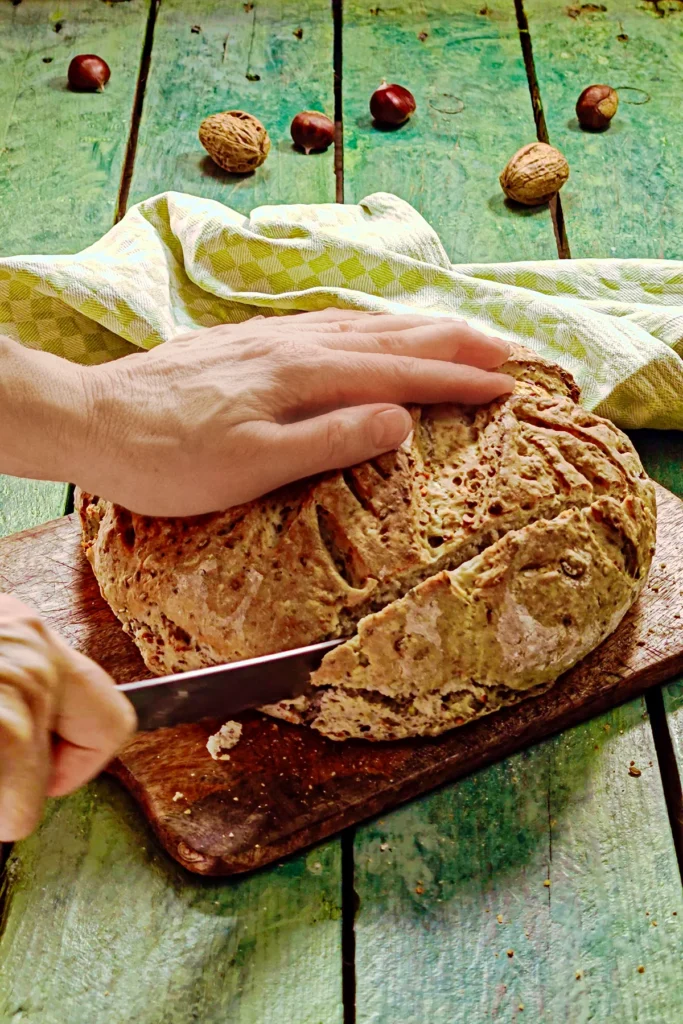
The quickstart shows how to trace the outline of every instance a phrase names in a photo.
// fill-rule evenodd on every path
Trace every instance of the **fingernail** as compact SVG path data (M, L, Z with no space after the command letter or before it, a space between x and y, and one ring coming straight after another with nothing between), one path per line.
M371 422L371 436L374 444L379 448L389 448L400 445L410 431L410 416L405 410L397 409L389 409L375 414Z

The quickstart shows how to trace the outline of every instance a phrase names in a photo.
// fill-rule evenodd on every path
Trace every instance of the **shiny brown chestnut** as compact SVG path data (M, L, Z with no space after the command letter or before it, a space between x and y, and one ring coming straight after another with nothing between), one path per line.
M316 111L303 111L296 115L291 124L290 129L293 142L307 154L313 151L321 151L326 149L334 142L334 122L324 114Z
M70 63L67 74L68 82L71 89L78 91L102 91L110 78L111 72L106 62L98 56L93 54L82 54L74 57Z
M618 93L608 85L597 84L590 86L583 90L578 99L576 106L576 114L582 128L600 130L608 127L618 108Z
M397 126L406 122L416 110L416 100L409 90L398 84L388 84L384 80L379 88L374 92L370 100L370 111L375 121L380 125Z

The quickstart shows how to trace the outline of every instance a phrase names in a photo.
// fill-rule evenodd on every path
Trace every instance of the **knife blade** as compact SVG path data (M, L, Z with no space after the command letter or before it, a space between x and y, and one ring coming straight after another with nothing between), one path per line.
M345 639L336 639L306 647L216 666L212 666L177 674L140 680L119 685L118 689L128 697L137 712L139 730L147 731L179 724L195 722L207 717L228 719L243 711L299 696L305 692L309 684L311 673L319 667L326 653L343 643Z

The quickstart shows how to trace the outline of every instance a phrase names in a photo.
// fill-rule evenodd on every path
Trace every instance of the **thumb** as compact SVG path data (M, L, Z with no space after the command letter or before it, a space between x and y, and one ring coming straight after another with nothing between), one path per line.
M265 440L277 454L277 458L272 460L274 473L277 477L274 487L321 472L351 466L397 448L410 433L413 423L410 414L402 406L373 404L346 408L286 425L267 423L261 424L267 430Z

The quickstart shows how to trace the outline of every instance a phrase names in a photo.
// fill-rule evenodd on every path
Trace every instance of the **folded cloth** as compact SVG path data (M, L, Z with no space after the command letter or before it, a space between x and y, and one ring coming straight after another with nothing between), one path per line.
M505 264L452 265L436 233L410 205L394 196L377 192L356 205L321 204L259 207L248 218L214 201L169 191L138 204L98 242L76 255L0 258L0 332L26 344L90 365L167 341L198 328L243 321L257 313L274 315L328 307L459 316L474 326L529 347L569 369L581 387L584 405L625 427L683 428L683 261L645 260L528 261Z

